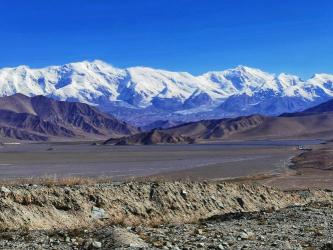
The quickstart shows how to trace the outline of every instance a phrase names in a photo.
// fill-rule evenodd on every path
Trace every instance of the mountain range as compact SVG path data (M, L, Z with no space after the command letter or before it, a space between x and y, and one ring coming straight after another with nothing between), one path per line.
M180 121L192 121L254 114L269 115L278 115L284 113L297 112L316 105L333 97L333 75L327 74L316 74L308 80L303 80L296 76L282 73L278 75L267 73L258 69L242 66L222 71L208 72L199 76L194 76L185 72L173 72L145 67L135 67L124 69L120 69L98 60L90 62L86 61L58 66L52 66L39 69L33 69L26 66L21 66L14 68L0 68L0 96L6 96L21 93L28 96L41 95L64 101L80 102L95 106L105 112L110 113L118 118L139 126L143 126L159 120Z
M298 138L327 138L333 136L333 99L300 112L290 113L285 113L279 116L273 116L253 115L230 118L203 120L178 124L165 121L156 122L157 129L145 127L141 129L121 121L109 114L104 113L94 106L76 102L59 101L48 97L40 96L29 97L22 94L15 94L11 96L0 97L0 135L3 141L13 139L39 141L106 140L105 144L127 145L132 144L187 143L191 143L209 140L242 139L240 140L259 139Z
M2 139L6 138L35 141L60 140L102 140L111 137L120 137L133 134L138 133L138 129L124 122L120 121L111 115L103 113L96 108L83 103L59 101L42 96L29 97L22 94L15 94L11 96L0 97L0 135Z
M242 116L235 118L230 118L207 120L186 123L162 130L165 133L173 134L175 133L197 139L207 140L218 139L248 140L255 139L265 139L308 138L325 139L332 138L333 134L333 99L328 101L300 112L290 113L286 113L279 116L266 116L258 115Z

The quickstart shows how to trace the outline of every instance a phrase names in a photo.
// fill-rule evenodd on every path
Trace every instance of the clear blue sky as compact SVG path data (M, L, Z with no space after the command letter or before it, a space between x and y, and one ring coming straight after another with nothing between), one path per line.
M28 0L3 0L0 4L0 67L24 64L34 67L62 64L75 61L100 59L119 67L124 67L140 65L179 71L188 71L196 75L209 70L221 70L241 64L259 68L274 73L284 72L297 74L306 78L317 72L333 73L333 0L327 0L203 0Z

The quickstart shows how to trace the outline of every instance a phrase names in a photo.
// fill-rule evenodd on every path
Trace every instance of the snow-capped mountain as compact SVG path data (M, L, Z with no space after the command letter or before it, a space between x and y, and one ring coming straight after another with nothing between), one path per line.
M305 81L296 76L284 74L276 75L264 72L258 69L241 66L235 68L217 72L209 72L197 77L185 72L173 72L143 67L136 67L124 69L116 68L104 62L97 60L90 62L86 61L58 66L52 66L40 69L32 69L27 66L0 69L0 95L5 96L20 93L30 96L37 95L43 95L57 99L71 101L77 101L99 106L102 110L111 112L120 118L140 125L158 120L194 120L212 118L217 118L255 113L274 115L286 112L291 112L303 110L333 97L333 75L325 74L316 74L310 79Z

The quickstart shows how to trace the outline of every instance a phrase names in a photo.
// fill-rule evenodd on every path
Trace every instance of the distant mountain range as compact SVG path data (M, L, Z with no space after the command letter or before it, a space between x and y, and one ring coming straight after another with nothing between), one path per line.
M183 136L187 136L197 139L239 139L243 140L256 139L293 138L320 138L322 139L333 138L333 100L330 100L301 112L287 113L280 116L267 116L257 115L243 116L235 118L230 118L210 120L205 120L187 123L163 130L167 133L177 133Z
M326 139L333 136L333 99L301 112L285 113L280 116L268 116L258 115L242 116L234 118L210 119L179 124L166 121L158 121L150 125L152 129L148 127L139 129L108 114L102 112L95 107L86 104L75 102L58 101L48 97L40 96L29 97L22 94L15 94L11 96L0 97L0 135L4 142L4 138L35 141L91 140L106 140L105 144L113 144L122 145L135 144L192 143L202 140L241 139L241 140L258 139L291 138L322 138Z
M120 121L113 116L103 113L96 108L83 103L58 101L42 96L29 97L21 94L14 95L0 98L0 136L4 138L39 141L54 140L79 140L106 139L110 137L119 137L134 134L140 132L137 128Z
M266 116L258 115L242 116L235 118L228 118L196 121L182 124L169 128L154 130L150 132L144 132L124 138L113 140L107 142L120 145L135 144L184 143L191 143L209 140L253 140L262 139L266 140L271 139L323 139L325 140L333 138L333 99L317 106L313 107L302 112L291 113L287 113L280 116ZM166 136L169 135L173 140ZM169 140L163 139L164 138L169 138ZM150 139L152 136L154 140Z
M136 67L124 69L116 68L102 61L85 61L61 66L53 66L40 69L32 69L26 66L0 69L0 97L20 93L30 96L42 95L60 100L80 102L99 107L103 111L108 112L121 119L139 126L143 126L159 120L180 121L193 121L253 114L270 115L278 115L284 113L297 112L316 105L333 97L333 75L325 74L316 74L308 80L303 80L296 76L284 74L276 75L264 72L258 69L242 66L218 72L209 72L199 76L194 76L185 72L173 72L143 67Z
M304 113L311 114L316 113L333 112L333 99L332 99L328 101L320 104L318 105L305 110L301 113Z

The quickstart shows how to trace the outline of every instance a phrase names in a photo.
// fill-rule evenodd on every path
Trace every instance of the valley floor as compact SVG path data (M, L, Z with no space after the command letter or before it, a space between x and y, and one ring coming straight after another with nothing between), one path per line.
M199 180L206 179L218 179L233 178L263 174L275 174L286 171L290 158L300 153L295 149L297 144L317 144L321 141L313 140L263 140L259 141L246 141L226 142L186 145L126 146L113 146L93 145L89 143L50 143L28 144L5 144L0 147L0 179L51 176L56 176L109 177L116 181L141 176L163 176L172 179L178 179L187 178Z

